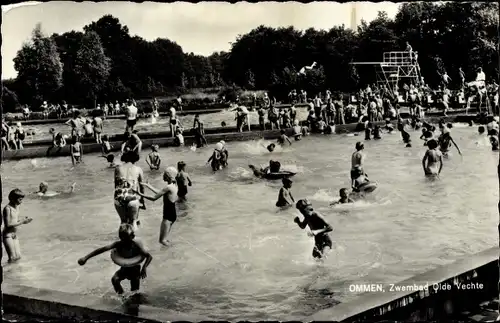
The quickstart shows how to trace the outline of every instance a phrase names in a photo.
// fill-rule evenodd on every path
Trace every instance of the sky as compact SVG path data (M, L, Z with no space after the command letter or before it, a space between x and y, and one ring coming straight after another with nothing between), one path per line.
M317 2L305 4L294 2L269 2L253 3L241 2L234 4L222 2L202 2L195 4L183 2L177 2L169 4L150 2L137 3L129 2L81 2L83 3L51 1L44 3L25 3L2 7L2 79L13 78L18 74L14 69L13 59L24 42L29 40L33 29L37 23L41 23L43 32L47 35L60 34L73 30L82 31L84 26L108 14L117 17L123 25L127 26L131 35L137 35L147 40L153 40L157 38L167 38L178 43L184 51L202 55L209 55L216 51L228 51L238 35L244 34L261 25L273 27L286 27L291 26L301 30L311 28L327 30L340 25L351 26L351 3ZM357 22L364 20L368 22L374 19L379 11L386 11L391 19L396 15L399 4L387 2L374 3L366 2L356 2Z

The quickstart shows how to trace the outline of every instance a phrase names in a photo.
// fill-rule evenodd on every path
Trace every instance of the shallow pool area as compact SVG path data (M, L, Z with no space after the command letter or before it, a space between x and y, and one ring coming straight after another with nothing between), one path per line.
M236 320L302 320L319 310L351 299L357 295L347 291L350 283L395 283L459 258L495 246L497 242L498 158L484 139L478 139L477 129L457 126L451 132L463 153L463 158L454 150L445 163L440 180L431 182L423 176L421 160L425 150L417 132L412 132L413 148L405 148L399 134L384 135L382 140L365 141L366 164L365 170L380 186L370 197L353 205L332 208L327 205L337 197L339 188L349 187L350 159L355 143L364 138L344 135L312 136L274 153L267 152L264 141L227 143L230 154L229 168L214 174L206 164L213 146L192 151L188 148L160 149L163 166L174 165L183 160L194 183L188 194L188 204L181 208L182 215L174 225L170 238L173 244L167 249L157 243L163 202L147 202L147 209L139 214L142 224L138 235L154 257L141 288L154 306L203 316L209 319ZM84 163L73 168L69 157L4 162L2 166L4 202L11 188L19 188L26 193L36 191L40 181L48 181L51 190L68 190L71 183L77 182L74 195L45 199L27 197L21 206L21 216L34 217L33 223L20 227L18 234L24 259L16 264L4 264L4 278L10 283L75 293L114 297L110 279L117 268L106 253L90 260L82 268L76 260L94 249L116 240L119 220L113 205L113 172L98 155L88 155ZM293 222L297 210L278 211L275 205L281 182L257 180L249 170L248 164L267 165L270 159L279 160L283 169L297 171L292 188L295 201L306 196L335 229L331 236L335 246L322 265L312 259L313 240ZM162 173L149 171L145 162L146 149L139 163L152 186L162 186ZM127 291L130 284L123 282Z
M50 123L52 124L34 125L28 125L24 126L25 129L34 130L35 135L29 137L24 141L28 143L32 140L51 139L52 135L49 133L49 129L53 128L58 132L65 134L70 134L71 130L69 125L58 123ZM204 124L205 128L221 127L221 122L225 121L228 127L236 127L235 112L226 110L220 112L200 115L200 119ZM169 122L169 117L160 117L154 120L150 118L139 119L135 128L139 133L139 137L141 132L162 131L170 131ZM125 119L108 119L103 121L103 134L111 135L122 134L125 130ZM180 115L179 118L184 129L188 130L192 128L195 115ZM307 110L304 108L297 108L297 118L300 120L305 120L307 116ZM249 111L250 124L258 124L258 116L256 111Z

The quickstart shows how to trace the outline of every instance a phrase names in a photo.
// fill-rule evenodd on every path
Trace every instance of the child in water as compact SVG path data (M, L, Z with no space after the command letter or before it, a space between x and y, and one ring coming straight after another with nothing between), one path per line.
M152 145L151 147L152 151L148 156L146 159L146 161L149 166L151 170L159 170L161 162L161 160L160 156L158 152L158 145Z
M373 130L372 133L374 137L375 140L378 140L382 139L381 136L381 131L380 126L376 125Z
M283 186L280 190L279 192L278 199L276 203L276 207L285 208L292 207L295 202L290 190L292 186L293 181L291 179L287 178L283 178L282 180Z
M365 128L365 140L371 140L372 127L372 123L368 123L366 127Z
M441 151L437 150L438 144L436 140L432 139L427 142L428 149L425 154L422 160L422 165L424 172L425 176L437 177L442 170L443 164L443 155Z
M180 202L186 201L186 197L188 192L188 186L192 186L192 182L188 174L185 170L186 165L184 161L179 161L177 167L178 165L178 173L176 177L177 187L178 185L178 190L177 195Z
M301 213L304 217L304 221L300 221L299 217L294 217L294 222L297 223L300 228L305 229L308 225L311 231L308 236L313 236L315 240L315 245L312 254L314 258L319 259L323 258L325 255L325 250L327 247L331 249L333 244L330 237L329 238L328 232L334 231L331 225L327 223L323 216L315 212L310 202L306 199L302 199L296 203L296 207Z
M70 146L70 150L72 162L73 165L83 162L83 147L77 136L73 136L72 139L72 143Z
M145 261L141 269L142 262L132 266L121 266L119 270L115 273L111 279L115 292L125 300L123 287L120 283L124 280L130 280L131 288L131 293L138 293L140 286L140 280L146 278L147 274L146 270L153 258L140 241L135 239L135 235L131 224L121 224L119 230L119 240L109 245L96 249L84 257L78 260L78 264L82 266L90 259L105 252L113 250L120 258L128 259L142 256L145 260Z
M8 194L9 203L4 207L2 216L3 218L4 227L2 233L2 240L6 251L8 255L8 262L14 262L21 259L21 254L19 241L16 233L19 226L30 223L32 219L28 217L21 219L19 217L19 208L25 196L23 192L18 189L14 189Z
M175 132L174 145L178 147L180 147L184 146L184 138L181 129L177 129Z
M273 152L275 149L276 145L273 143L270 144L266 147L269 152Z
M280 130L280 136L277 141L279 145L280 144L282 146L287 142L290 144L288 145L292 145L292 143L288 137L287 138L286 133L284 129Z
M339 192L340 198L339 200L331 203L330 205L333 206L331 205L344 204L351 203L355 202L353 200L349 198L348 189L346 188L342 188Z
M351 173L353 177L352 186L353 192L359 193L361 188L366 185L370 182L367 175L364 172L359 165L355 166L353 172Z
M42 182L39 184L39 188L38 192L33 193L41 197L51 197L56 196L62 194L70 194L74 192L76 186L76 182L74 183L70 186L70 190L68 192L64 192L50 191L48 189L49 187L47 182Z
M109 141L109 139L108 135L104 135L103 137L102 135L102 141L101 148L103 156L106 156L110 154L111 152L112 147Z
M109 154L106 156L100 156L106 158L107 162L109 163L108 167L111 168L115 168L117 166L114 161L115 159L115 158L114 154Z

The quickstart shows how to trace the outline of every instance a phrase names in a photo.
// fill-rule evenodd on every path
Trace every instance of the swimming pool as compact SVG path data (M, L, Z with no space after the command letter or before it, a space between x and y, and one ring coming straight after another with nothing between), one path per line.
M236 127L235 113L228 110L224 110L220 112L202 115L199 116L206 128L220 127L222 121L225 121L228 127ZM38 140L43 139L51 139L52 135L49 133L49 129L53 128L58 132L65 134L70 134L71 128L67 125L59 123L51 123L53 124L35 125L27 125L23 128L35 131L35 135L26 140L27 143L32 139ZM154 124L150 118L142 119L138 120L135 129L139 131L139 137L141 132L158 131L169 131L169 117L159 117ZM103 134L113 135L114 134L122 134L125 130L125 119L109 119L104 121L104 126ZM179 116L182 126L187 130L192 128L194 119L194 115ZM299 120L305 120L307 116L307 112L306 108L297 108L297 116ZM258 116L256 111L249 111L251 124L258 124Z
M142 227L138 235L150 250L154 258L142 287L154 305L213 319L236 320L299 320L319 310L353 298L346 287L351 283L397 282L469 254L481 251L496 244L498 187L496 172L498 157L487 145L476 145L476 128L457 127L451 131L464 154L463 160L456 152L446 161L441 181L429 182L423 176L421 161L424 149L413 132L414 148L404 148L399 134L385 135L383 140L366 142L366 171L380 188L366 201L347 207L329 208L328 203L336 197L340 188L349 186L350 156L359 137L333 136L311 136L280 152L269 154L259 142L229 143L230 165L226 170L213 174L205 164L211 149L160 149L164 165L173 165L183 159L195 185L190 189L187 215L179 218L172 231L172 247L164 249L157 243L162 204L148 202L148 210L141 212ZM83 268L77 265L76 260L91 251L116 239L119 220L112 203L113 173L100 158L88 156L85 163L72 170L69 158L8 161L3 166L5 201L9 191L16 186L26 192L35 191L40 180L48 181L51 189L66 189L73 181L77 183L77 191L72 197L47 200L27 197L21 207L21 214L35 218L31 224L21 227L19 235L24 258L19 264L4 266L4 276L9 283L107 297L113 296L110 280L116 268L107 254L91 259ZM270 158L280 160L283 168L297 171L292 190L295 200L307 197L335 228L332 237L334 248L323 265L318 265L311 257L313 242L293 221L296 211L277 212L274 206L281 183L256 180L248 170L248 163L267 164ZM160 186L162 174L144 170L153 186Z

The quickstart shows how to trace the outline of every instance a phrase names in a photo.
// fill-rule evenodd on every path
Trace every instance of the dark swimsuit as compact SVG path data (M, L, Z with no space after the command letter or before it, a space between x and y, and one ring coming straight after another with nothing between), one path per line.
M312 254L314 258L322 258L322 251L323 251L325 247L329 247L331 249L333 244L331 239L327 233L317 235L314 237L315 241L315 246L313 250Z
M166 220L170 221L173 224L177 219L177 215L175 202L173 203L167 200L164 203L163 219Z

